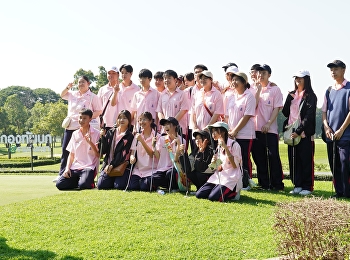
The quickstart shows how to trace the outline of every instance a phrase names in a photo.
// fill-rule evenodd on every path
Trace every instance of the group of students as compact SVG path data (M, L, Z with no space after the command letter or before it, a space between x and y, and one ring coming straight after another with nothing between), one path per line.
M61 92L61 97L68 101L68 114L71 118L71 122L64 134L60 175L56 183L58 189L89 188L94 187L94 180L98 167L99 158L102 154L104 158L96 188L105 189L155 190L159 188L179 189L181 185L189 185L182 180L183 165L178 162L191 146L191 170L185 169L187 181L193 183L197 188L196 197L215 200L239 199L240 189L248 189L253 185L251 156L256 164L258 183L262 189L284 190L283 174L278 145L279 139L276 119L280 109L286 118L284 126L289 125L299 118L300 124L291 134L292 139L301 136L301 141L295 146L288 146L288 154L291 177L294 185L293 194L307 195L312 193L314 181L314 138L316 122L316 110L317 98L311 86L310 73L304 70L294 74L294 90L288 93L285 104L279 87L269 80L272 73L271 68L265 64L254 64L251 68L250 74L252 82L249 84L247 75L240 70L236 64L230 63L223 67L227 82L221 84L213 80L213 75L204 64L194 66L194 72L179 76L173 69L154 74L155 87L151 87L152 72L146 68L139 72L140 87L133 83L131 79L133 67L124 63L120 68L112 67L108 72L108 84L100 89L96 96L89 89L89 80L84 76L80 78L77 91L71 91L72 83ZM349 156L350 134L348 113L350 100L350 86L344 77L346 66L342 61L336 60L327 65L336 84L327 90L322 108L324 128L337 197L350 196L349 179ZM122 176L110 177L110 171L125 161L131 162ZM100 132L89 126L88 121L99 117L103 118L104 126ZM122 82L118 82L121 73Z

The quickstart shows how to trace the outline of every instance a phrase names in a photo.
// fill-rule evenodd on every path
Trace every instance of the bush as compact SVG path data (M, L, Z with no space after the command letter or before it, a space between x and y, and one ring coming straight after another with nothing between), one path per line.
M13 159L5 161L2 161L0 164L0 168L21 168L30 167L31 165L31 163L30 158L24 157L17 159ZM37 160L33 160L33 166L38 166L51 165L56 164L60 162L60 158L49 159L45 158L40 158Z
M296 202L280 203L277 204L277 210L275 213L275 223L274 228L276 229L280 242L278 248L279 253L283 255L282 259L333 259L349 259L350 255L350 206L344 202L337 201L333 199L326 199L311 197Z

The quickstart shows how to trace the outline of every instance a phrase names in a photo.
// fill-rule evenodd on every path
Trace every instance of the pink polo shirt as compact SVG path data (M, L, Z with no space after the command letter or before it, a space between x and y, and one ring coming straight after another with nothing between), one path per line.
M168 135L164 135L166 136L161 136L157 141L156 146L156 150L159 151L160 155L157 167L157 171L163 172L169 170L173 165L172 161L171 161L169 153L165 145L165 139L168 138ZM171 143L172 151L175 157L176 148L177 148L176 140L173 140ZM183 143L185 143L184 139L183 138Z
M98 161L98 156L96 156L93 150L84 137L80 129L74 131L66 149L69 152L74 154L74 160L70 168L70 169L74 170L90 168L88 169L95 169L97 165ZM92 143L97 144L100 136L99 131L90 126L90 134Z
M233 141L232 139L228 139L227 144L230 152L234 158L234 161L237 167L233 168L232 164L226 154L223 153L224 149L222 147L219 152L219 157L222 161L222 165L223 170L219 172L220 171L215 171L214 175L211 175L207 182L215 184L220 184L225 186L231 190L233 190L236 185L236 190L237 192L241 190L242 186L242 173L239 165L242 165L241 149L238 143ZM220 182L219 180L220 177Z
M204 102L213 116L215 114L222 115L224 114L224 107L221 92L219 92L214 86L210 91L204 92L204 88L192 94L192 109L191 113L194 113L196 116L196 122L200 130L204 130L210 121L212 116L208 112L204 106Z
M171 117L175 117L179 111L183 110L187 110L187 112L190 108L190 102L188 97L188 93L185 92L177 88L173 94L172 94L167 90L163 93L160 95L158 105L156 111L157 112L163 113L164 117L166 118ZM187 113L185 113L183 117L179 120L179 124L182 129L184 134L188 133L187 132L188 120Z
M140 90L140 87L133 83L129 86L125 87L122 82L119 86L120 88L120 90L118 94L118 102L117 109L118 107L117 114L118 116L121 110L127 110L131 113L132 111L131 104L133 97L136 92Z
M99 97L102 102L102 112L105 107L106 107L105 114L104 112L103 118L105 124L106 122L106 127L114 127L112 126L116 123L117 113L117 107L115 106L111 106L111 95L113 94L114 90L114 88L108 84L99 89L97 96ZM108 103L107 108L106 105L108 100L110 100Z
M136 116L136 122L141 114L144 112L149 112L153 115L152 116L156 123L156 111L160 94L159 93L158 91L152 88L151 88L146 92L145 93L142 89L136 92L133 97L131 104L131 107L132 111L136 111L137 115Z
M225 93L222 94L223 98L223 102L224 110L225 112L227 108L227 103L229 98L235 93L235 90L232 88L230 88L226 90Z
M102 105L100 100L98 96L93 93L89 90L83 94L81 95L79 91L72 91L70 90L61 98L68 101L68 114L71 118L71 122L68 127L67 129L70 130L75 130L79 128L80 126L78 122L79 117L79 113L83 108L87 109L91 109L93 112L98 111L102 111Z
M136 147L137 140L135 137L134 139L130 149L134 151L137 150L137 161L134 166L132 175L136 175L142 178L146 177L151 176L152 172L152 167L153 159L147 153L144 147L139 141ZM152 139L154 136L155 132L153 130L151 134L145 141L146 143L151 149L152 147ZM155 156L154 161L153 168L153 172L156 172L157 168L158 160ZM144 136L142 132L141 135L144 140Z
M279 87L277 86L271 86L270 81L266 87L262 87L261 91L258 105L256 109L255 120L255 131L261 131L261 128L267 123L270 118L272 113L275 108L283 108L283 96ZM270 125L269 133L278 134L277 119Z
M236 93L229 98L227 105L227 109L225 115L229 117L228 120L228 125L230 130L234 129L242 117L246 115L252 116L248 121L244 127L237 133L236 138L239 139L255 139L255 124L254 120L255 110L256 103L255 98L249 89L246 89L242 95Z

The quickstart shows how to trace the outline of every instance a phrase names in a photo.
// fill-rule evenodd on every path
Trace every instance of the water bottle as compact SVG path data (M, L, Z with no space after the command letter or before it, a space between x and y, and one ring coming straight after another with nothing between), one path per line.
M158 189L157 192L157 193L161 195L165 195L165 191L163 190Z

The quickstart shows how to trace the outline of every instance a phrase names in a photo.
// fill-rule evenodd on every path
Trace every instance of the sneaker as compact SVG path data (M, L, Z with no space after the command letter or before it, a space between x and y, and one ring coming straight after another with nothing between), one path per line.
M231 200L238 201L240 198L240 192L241 191L237 192L236 196Z
M247 191L251 189L251 186L247 186L247 187L241 189Z
M55 183L56 183L60 177L61 176L58 176L51 181Z
M249 186L252 188L256 187L258 185L251 179L247 180L249 181Z
M302 190L302 188L300 187L295 187L291 192L290 190L290 194L299 194Z
M306 196L311 194L312 192L308 190L301 190L303 191L299 192L299 196L300 195Z

